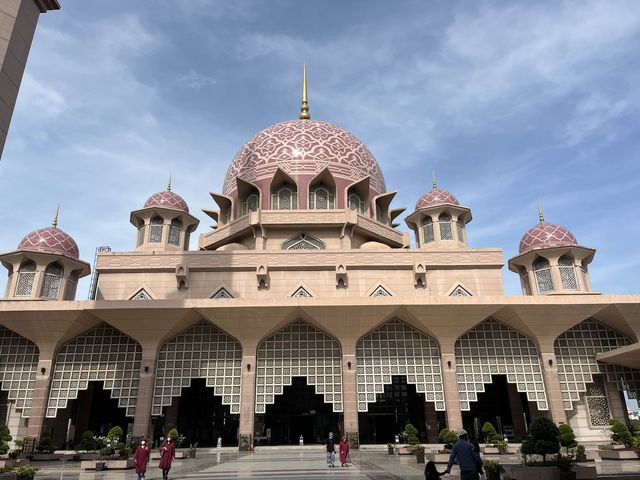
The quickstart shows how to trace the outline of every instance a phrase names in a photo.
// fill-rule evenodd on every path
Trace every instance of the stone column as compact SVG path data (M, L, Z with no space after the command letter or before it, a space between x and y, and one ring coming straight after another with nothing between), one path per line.
M557 362L555 353L541 353L542 371L547 398L548 405L552 420L556 423L567 423L567 419L563 404L562 396L558 374Z
M239 446L241 450L248 450L253 443L255 412L256 374L256 346L248 348L244 347L241 368L242 373L241 384L241 399L240 410L239 433Z
M41 433L46 416L47 405L53 364L53 351L41 349L39 345L40 351L40 355L36 371L36 379L33 392L29 421L26 436L38 439Z
M344 353L342 360L343 386L342 387L343 410L344 416L344 433L346 434L352 448L359 448L359 434L357 390L357 370L356 357L354 353Z
M158 346L153 346L149 347L143 346L142 357L139 374L138 394L132 435L136 438L148 438L151 432L151 413L154 387L155 383L155 371Z
M442 369L442 374L447 420L447 428L455 432L455 431L463 428L462 414L461 413L457 379L455 354L443 354L441 363Z

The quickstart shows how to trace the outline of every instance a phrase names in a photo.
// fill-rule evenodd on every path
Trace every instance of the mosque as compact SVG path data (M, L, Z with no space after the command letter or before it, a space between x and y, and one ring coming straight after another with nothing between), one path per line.
M472 212L434 181L403 220L416 239L398 230L405 209L391 207L396 191L387 191L383 174L373 154L353 134L333 124L310 118L305 73L299 118L268 127L250 138L231 161L220 193L210 193L217 207L203 210L214 226L190 250L191 236L200 223L182 197L171 189L152 194L142 206L131 205L131 251L98 253L94 271L95 301L75 300L77 280L92 273L73 239L56 224L28 233L15 249L0 255L9 277L0 309L0 422L6 421L14 437L37 440L47 433L56 445L76 444L84 431L102 434L116 424L135 437L158 438L174 425L191 442L213 446L221 436L224 445L297 444L301 435L307 444L317 442L331 430L347 435L353 444L388 443L409 421L417 427L422 442L438 443L438 430L466 428L474 437L487 420L512 441L522 440L531 419L541 415L572 426L580 442L603 441L610 418L626 419L624 392L634 399L640 389L640 296L600 295L590 281L589 268L596 250L582 245L568 228L547 222L543 218L522 236L518 255L508 260L508 268L521 279L522 296L504 296L501 274L504 261L501 248L473 248Z

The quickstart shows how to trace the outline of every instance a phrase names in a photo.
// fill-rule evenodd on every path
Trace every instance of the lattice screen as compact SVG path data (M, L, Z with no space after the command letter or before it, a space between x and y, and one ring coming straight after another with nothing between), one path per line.
M214 299L228 299L235 298L223 287L222 287L214 293L211 298Z
M4 327L0 326L0 389L7 392L9 401L15 402L16 407L23 417L29 417L39 355L39 351L35 344L23 337Z
M314 386L316 394L322 394L326 403L332 404L334 412L343 412L342 395L341 351L338 341L324 332L301 320L296 321L280 330L261 342L257 350L256 413L265 413L266 405L275 403L275 396L282 394L284 386L291 385L293 377L305 377L308 385Z
M370 297L390 297L391 295L385 288L380 285L371 293Z
M161 415L163 407L171 405L173 398L181 396L182 388L189 387L193 378L206 378L206 386L213 388L214 394L221 397L223 405L229 405L231 414L240 414L240 399L242 352L240 343L234 338L206 321L201 321L162 345L158 357L152 411L152 415Z
M408 383L416 385L416 392L424 394L425 400L435 404L435 410L445 411L445 404L441 373L440 351L437 342L431 337L398 319L392 319L361 338L356 345L358 406L358 411L366 412L370 403L376 402L377 394L384 393L384 386L392 383L392 375L405 375Z
M301 286L295 292L290 295L293 298L311 298L312 296L305 288Z
M460 405L462 411L469 411L471 402L477 401L477 394L485 391L485 385L492 382L491 375L506 375L509 383L516 384L518 392L526 392L529 401L536 401L538 410L548 410L548 406L537 347L530 338L493 319L487 319L456 340L455 349Z
M90 381L103 381L105 390L111 390L111 397L118 400L118 406L126 409L126 416L134 417L138 393L139 374L142 350L137 342L113 327L103 323L95 327L62 346L56 357L54 366L46 417L51 418L56 417L58 409L65 408L69 399L76 399L80 390L86 390Z
M465 289L461 286L457 285L450 295L451 296L471 296L471 294Z
M130 300L152 300L151 296L144 289L140 289Z
M587 391L587 385L593 383L593 374L606 374L607 381L618 383L620 389L624 386L620 384L621 378L631 398L636 398L640 390L640 370L617 366L598 363L595 358L596 354L609 351L632 343L632 340L620 332L593 319L587 319L565 332L556 339L554 346L563 401L565 410L573 410L573 403L580 400L580 394Z

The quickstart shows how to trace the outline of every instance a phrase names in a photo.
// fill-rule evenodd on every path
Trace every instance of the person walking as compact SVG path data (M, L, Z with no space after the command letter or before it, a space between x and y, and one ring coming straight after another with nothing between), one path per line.
M163 479L168 479L168 474L171 467L172 461L175 456L176 446L173 440L170 435L168 435L160 448L161 455L161 459L159 465L162 470Z
M343 436L341 441L339 445L339 451L341 466L344 467L348 467L349 449L349 444L347 440L346 436Z
M329 468L335 468L335 441L333 437L333 433L329 431L327 442L326 440L327 463Z
M138 476L138 480L144 480L147 467L150 455L150 450L146 443L146 439L142 439L140 444L137 448L134 454L134 457L136 473Z
M459 440L453 446L447 467L444 474L449 474L454 463L457 461L460 471L460 480L479 480L480 476L478 472L482 469L482 461L479 454L476 450L472 443L468 442L468 433L463 429L458 432Z

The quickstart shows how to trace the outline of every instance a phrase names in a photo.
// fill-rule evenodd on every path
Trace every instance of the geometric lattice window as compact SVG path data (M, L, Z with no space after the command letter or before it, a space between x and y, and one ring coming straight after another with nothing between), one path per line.
M40 295L41 298L57 299L58 295L63 273L63 269L61 265L57 263L51 263L46 268L43 277Z
M471 296L471 294L465 289L462 286L458 285L452 292L449 296Z
M350 192L348 196L348 208L359 212L364 214L366 210L366 206L365 203L358 194L354 192Z
M543 257L538 257L533 263L533 270L534 270L538 288L538 292L542 294L543 293L549 292L554 290L554 286L552 277L551 268L549 260Z
M74 300L76 293L78 280L79 276L77 272L72 272L69 276L66 283L64 296L63 300Z
M284 250L322 250L326 248L326 244L320 240L313 236L306 233L301 233L297 235L284 242L281 247Z
M611 418L611 414L603 378L601 375L595 375L593 378L595 382L587 386L587 391L585 397L585 401L589 416L591 426L596 427L607 427Z
M435 239L434 234L434 228L433 223L431 217L425 217L422 227L423 229L424 244L434 242Z
M172 219L169 229L168 244L178 246L180 245L180 239L182 231L183 226L182 222L178 219Z
M369 404L377 401L377 396L384 393L384 386L392 383L392 375L405 375L408 384L416 385L416 391L423 394L426 401L434 403L436 411L445 411L445 404L441 373L440 354L437 342L431 337L398 319L392 319L359 339L356 345L358 411L367 413Z
M0 326L0 389L7 392L8 401L15 402L16 408L23 417L29 417L36 375L39 352L37 347L34 343L4 327Z
M157 216L151 219L150 234L149 243L160 243L162 239L163 221L162 217Z
M214 293L211 298L214 299L228 299L235 298L223 287L222 287Z
M18 272L18 277L17 281L16 286L15 296L31 296L35 277L36 265L34 261L29 260L21 265Z
M529 282L529 275L526 269L524 268L520 268L519 271L521 283L522 290L524 295L528 295L528 296L532 295L531 288L531 286Z
M526 392L529 401L536 402L538 410L548 410L548 407L537 346L530 338L492 318L484 321L460 337L455 344L456 368L460 402L460 410L469 411L471 402L477 401L477 394L485 391L485 384L492 383L491 375L506 375L508 383L516 384L518 392Z
M88 389L89 381L98 381L103 382L105 390L111 390L111 398L118 399L118 407L125 408L127 417L134 417L138 393L138 382L142 350L140 345L133 339L107 324L103 323L82 334L64 345L56 355L46 417L51 418L56 417L58 409L66 408L68 400L76 399L79 391Z
M376 289L371 293L370 297L388 297L392 296L385 288L380 285L376 287Z
M271 196L271 209L276 210L284 210L293 209L297 208L297 193L295 187L285 183L276 190L274 192Z
M137 239L136 246L141 246L144 242L145 230L145 226L143 222L138 228L137 233Z
M152 410L152 415L161 415L163 407L171 405L173 398L181 395L182 389L190 386L192 378L202 378L206 380L206 386L213 388L213 394L220 397L223 405L229 405L231 414L240 414L241 375L242 355L241 345L237 340L206 321L201 321L162 345L158 355Z
M457 231L457 240L462 243L464 242L464 223L460 221L458 221L457 223L456 221Z
M292 385L292 377L305 377L308 385L314 386L316 394L323 395L325 403L332 404L334 412L343 412L342 393L341 349L338 341L324 332L301 320L297 320L263 340L259 345L257 351L256 399L256 413L265 413L267 404L274 404L276 395L281 395L285 386Z
M323 184L322 184L312 187L309 197L309 209L331 209L335 208L335 194L333 188Z
M152 300L152 298L144 289L140 289L135 295L130 298L130 300Z
M440 236L442 240L453 240L452 224L452 220L450 214L444 213L439 216Z
M578 290L578 286L575 269L574 262L572 258L564 254L558 261L560 276L562 284L563 289L568 290Z
M242 202L241 203L240 215L244 215L252 211L257 211L259 203L259 195L256 193L252 193L247 197L246 201Z
M295 292L290 295L290 297L295 298L311 298L312 296L305 288L301 286Z
M622 377L624 384L618 387L627 389L630 396L636 396L640 389L640 370L636 370L613 365L608 365L597 362L596 357L598 353L607 352L633 343L626 335L593 319L588 319L561 334L555 341L554 349L557 360L558 373L564 408L572 411L574 402L579 402L581 394L586 393L588 385L594 383L594 374L605 374L607 381L618 383Z

